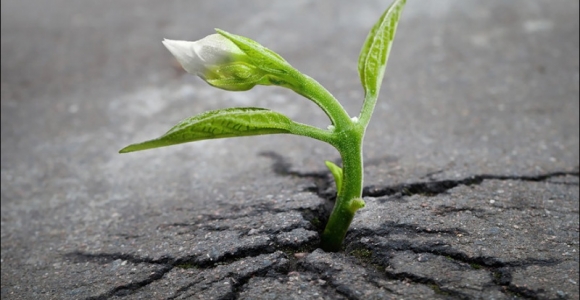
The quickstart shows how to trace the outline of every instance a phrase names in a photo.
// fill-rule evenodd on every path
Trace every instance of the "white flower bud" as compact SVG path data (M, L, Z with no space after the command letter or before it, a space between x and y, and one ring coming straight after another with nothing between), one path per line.
M164 46L175 56L178 61L187 72L205 78L210 77L216 67L238 60L245 55L234 43L221 35L217 34L212 34L200 40L193 42L188 41L172 40L165 39L163 42Z
M282 58L274 52L247 38L230 34L224 31L218 30L219 34L213 34L195 42L164 39L163 44L172 53L187 72L198 76L212 86L222 89L234 91L242 91L251 89L256 85L277 85L294 89L302 86L296 82L295 70Z

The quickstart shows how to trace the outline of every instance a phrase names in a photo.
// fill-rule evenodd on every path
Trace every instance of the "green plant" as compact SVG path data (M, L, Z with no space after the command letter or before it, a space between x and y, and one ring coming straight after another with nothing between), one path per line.
M376 103L398 21L406 0L395 0L384 13L370 31L362 48L358 63L358 69L365 96L360 116L351 118L337 100L324 88L318 82L295 69L278 54L247 38L216 29L217 33L195 42L164 40L164 44L177 59L187 72L197 75L214 87L234 91L242 91L250 89L256 85L274 85L288 88L316 103L326 114L332 123L327 130L295 122L282 114L262 108L246 107L209 111L182 121L159 138L128 146L119 151L124 153L208 139L283 133L305 136L329 143L337 149L342 159L342 168L329 161L325 162L335 179L337 190L337 199L322 236L322 249L329 251L339 251L344 238L356 211L365 205L362 199L363 170L362 147L363 137Z

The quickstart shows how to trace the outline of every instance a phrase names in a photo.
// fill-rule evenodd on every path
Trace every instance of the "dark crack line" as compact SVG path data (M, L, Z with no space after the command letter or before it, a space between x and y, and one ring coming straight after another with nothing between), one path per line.
M241 276L237 278L233 278L232 290L231 295L226 295L229 297L223 297L224 300L234 299L238 299L240 294L243 290L243 287L247 285L250 279L256 277L266 277L266 276L268 272L267 268L265 268L249 274L245 276Z
M163 276L174 268L195 267L201 269L211 269L220 264L229 264L235 261L264 254L274 253L277 250L275 246L265 248L256 246L257 247L244 247L238 248L234 253L227 253L217 259L211 260L202 260L197 256L190 256L178 258L167 257L163 257L159 259L154 259L121 253L89 253L75 252L64 255L78 262L108 263L120 259L136 264L143 263L161 265L161 269L154 272L144 280L114 287L103 294L86 298L88 300L104 300L116 296L125 296L133 294L142 288L154 282L163 278ZM245 282L243 277L241 281ZM194 282L190 287L196 284Z
M305 265L301 263L298 263L295 271L304 270L315 274L321 279L327 282L329 288L334 292L345 297L350 300L357 300L361 298L357 296L350 289L349 287L343 284L337 283L334 277L338 271L329 266L330 267L325 268L321 268L316 266L309 265Z
M363 196L378 197L398 195L409 196L417 194L421 195L432 196L447 192L449 190L460 185L468 186L481 184L485 180L509 180L535 182L539 182L546 181L554 177L569 176L580 177L580 171L558 171L544 174L532 175L501 175L487 174L473 175L462 179L454 180L445 180L400 184L389 186L379 186L371 185L363 188ZM318 194L323 199L334 201L336 191L328 191L332 185L333 180L329 171L308 172L306 173L293 170L292 165L281 155L273 151L260 152L259 155L270 158L275 162L272 165L272 169L275 174L282 176L294 176L304 178L312 178L316 179L316 190L312 191ZM443 171L435 171L427 174L420 178L432 178L432 176ZM549 182L553 184L578 185L578 183L558 182Z
M243 291L243 287L248 283L251 278L260 277L268 277L268 273L274 270L275 272L280 271L276 265L268 265L242 275L231 272L223 276L212 281L208 282L208 284L212 284L217 283L224 280L229 280L230 284L232 288L232 291L217 299L239 299L239 294ZM198 279L178 289L173 296L167 299L175 299L182 295L196 285L204 281ZM256 257L262 254L257 254L259 255L243 257L246 258Z
M238 299L239 295L242 291L244 286L248 283L251 278L258 277L265 277L268 268L264 268L255 272L252 272L246 275L242 276L237 276L233 275L227 276L208 283L213 284L225 280L229 280L230 284L232 288L232 291L222 296L220 299L228 300L233 299ZM203 280L197 280L179 288L172 296L167 298L167 300L171 300L176 299L189 291L190 289L203 282Z
M158 280L162 279L165 274L169 272L175 267L179 265L179 260L167 256L157 259L153 259L145 257L141 257L129 254L119 253L85 253L77 251L72 253L66 254L65 256L70 258L74 261L81 262L90 262L103 264L111 262L115 260L123 260L135 264L143 263L163 266L160 270L155 271L143 280L113 287L108 291L100 295L88 297L86 300L105 300L115 296L125 296L133 294L142 288Z
M466 267L471 268L484 268L492 275L495 286L500 288L503 293L512 293L530 299L539 299L538 294L545 292L541 289L537 290L516 286L512 284L512 270L516 268L523 268L534 265L541 266L550 266L557 265L563 261L555 259L538 259L530 258L514 261L504 262L492 257L470 257L464 253L450 248L448 244L437 242L416 245L407 240L392 240L386 243L382 243L370 241L368 243L354 242L347 245L349 252L360 250L370 251L373 263L385 269L389 266L388 257L388 253L392 251L410 251L416 254L421 254L426 253L444 257L460 263ZM463 293L447 288L442 288L440 283L432 279L405 272L396 273L386 270L388 279L397 279L401 280L406 279L416 283L429 285L437 292L442 292L461 299L468 297ZM361 235L357 235L358 238L352 238L349 240L360 240Z
M444 193L451 189L461 185L469 186L482 184L484 180L509 180L535 182L542 182L554 177L565 176L580 176L580 172L568 172L563 171L537 175L510 176L506 175L493 175L489 174L475 175L463 179L455 180L443 180L427 182L421 182L405 184L401 184L390 186L380 187L372 185L368 186L363 189L363 196L377 197L390 196L398 194L409 196L418 194L428 196L433 196Z
M192 281L188 284L177 289L173 295L167 298L167 300L171 300L175 299L183 294L193 287L203 281L200 279Z
M330 266L326 268L321 268L317 266L310 265L303 262L298 261L290 271L286 274L287 276L292 272L306 272L312 275L316 279L325 281L325 284L321 288L327 292L326 296L330 296L330 293L335 293L335 295L340 295L344 296L347 300L356 300L361 299L348 285L342 284L335 277L339 271Z
M377 278L385 280L390 280L394 279L399 281L403 281L398 278L391 278L384 272L384 268L378 269L380 268L372 268L365 265L367 262L360 258L352 255L352 250L350 250L347 259L353 262L354 265L359 265L365 269L367 273L366 276L366 281L373 285L378 289L383 289L395 294L399 295L393 290L381 285L377 282ZM360 299L360 297L354 297L351 299ZM405 279L407 278L402 278ZM405 295L400 295L403 296Z
M512 284L511 284L504 286L503 291L504 293L509 294L514 294L519 297L529 299L541 299L543 298L538 295L539 294L546 292L544 289L537 289L537 290L526 288L527 287L516 286Z
M140 289L156 281L161 279L167 273L173 269L173 266L169 265L165 265L162 269L154 272L152 274L142 281L132 282L128 284L117 286L105 293L97 296L85 298L88 300L105 300L115 296L121 297L130 295L136 292Z
M503 175L483 174L470 176L466 178L455 180L446 180L422 182L418 182L388 186L379 186L371 185L363 188L363 196L396 198L387 200L381 199L378 201L400 201L405 202L404 197L413 195L434 196L444 193L458 186L463 185L468 186L481 184L486 180L510 180L532 182L547 182L551 184L576 185L579 183L560 182L548 181L554 177L569 176L580 177L580 171L558 171L544 174L532 175ZM283 176L295 176L303 178L313 178L315 187L305 189L314 193L320 198L325 200L325 204L316 209L316 211L305 212L301 211L304 218L310 221L314 220L313 214L321 224L315 225L321 235L330 213L333 207L336 196L336 190L332 188L334 181L329 171L324 171L304 173L292 170L292 164L287 161L283 156L273 151L266 152L261 152L259 155L271 158L274 162L272 168L274 173ZM485 211L481 209L469 208L443 208L443 210L435 210L435 214L439 214L443 215L448 213L469 210L475 212L475 217L484 217ZM434 175L444 171L431 172L421 178L433 178ZM513 208L520 210L521 208Z
M229 264L234 262L245 258L257 256L263 254L269 254L275 252L277 249L276 245L269 245L265 247L261 245L257 245L253 246L247 247L242 247L236 248L236 250L232 252L227 252L220 256L215 258L208 258L204 256L195 256L180 258L176 260L176 266L191 265L203 269L210 269L215 267L221 264Z
M520 298L531 299L542 299L539 294L547 292L541 288L536 290L525 287L519 286L512 284L512 275L510 266L503 268L498 268L492 271L493 277L493 281L496 285L500 287L500 291L506 294L510 294L515 295Z
M399 249L402 250L410 250L417 254L426 253L442 256L461 262L472 265L479 265L493 269L509 267L526 267L534 265L541 266L550 266L558 264L562 262L561 260L551 259L541 259L527 258L527 259L503 262L495 258L486 256L470 257L464 253L456 250L451 249L449 245L444 243L435 243L431 245L413 245L406 249Z
M379 288L387 289L385 287L378 284L376 279L379 278L389 280L395 280L403 282L410 282L427 286L433 290L436 294L445 296L450 299L472 299L469 295L452 289L443 287L443 283L430 278L406 272L400 272L398 273L387 270L385 264L380 264L380 269L375 266L375 270L366 269L369 271L370 277L366 280ZM360 264L362 262L364 266L364 260L355 256L349 257ZM386 289L393 293L396 294L394 290ZM348 252L356 251L358 249L353 249ZM365 247L362 248L367 250Z
M470 295L456 291L452 289L442 287L442 284L433 279L421 276L406 272L397 273L386 271L386 276L388 279L395 280L403 281L407 280L418 284L422 284L428 286L435 291L436 294L442 294L451 297L455 299L471 299Z
M384 266L379 270L362 266L368 273L365 280L369 283L380 289L383 289L391 293L398 295L395 291L377 283L376 278L379 278L389 280L405 281L428 286L438 294L442 294L455 299L470 299L469 295L450 289L442 287L442 284L430 278L418 276L414 274L401 272L399 273L384 271ZM329 286L337 293L349 299L356 300L361 299L361 295L358 294L347 285L336 282L334 278L339 271L330 267L327 269L321 269L311 266L302 266L301 269L312 272L318 275L320 279L327 281ZM363 265L361 259L351 257L348 259L353 259L355 264Z
M542 260L540 259L527 259L508 262L503 262L495 258L483 256L471 257L460 251L453 249L446 243L436 241L428 244L422 244L418 245L414 244L408 240L391 240L386 243L378 243L373 246L366 246L373 243L364 243L359 242L363 236L371 238L376 236L385 238L392 234L442 234L450 236L454 236L458 234L467 234L464 230L457 228L452 228L435 230L431 230L416 226L412 224L396 224L393 222L385 222L378 230L362 229L357 229L348 233L347 238L347 248L358 248L362 247L372 251L374 253L378 253L392 250L399 251L411 251L417 254L426 253L453 258L455 260L468 264L475 264L491 268L514 267L525 267L534 265L547 266L555 265L561 263L561 260L551 259Z
M361 299L360 295L358 294L347 285L341 283L336 277L338 273L340 273L341 269L335 269L330 265L325 267L304 262L297 261L292 271L308 272L313 274L320 279L325 281L327 289L350 300L357 300ZM378 276L382 279L388 279L382 272L371 268L365 267L364 264L361 264L362 260L354 258L349 255L344 257L347 260L351 260L353 264L360 264L363 269L367 272L366 277L367 282L376 287L395 294L398 294L387 287L381 286L375 280Z
M330 278L330 283L334 289L336 293L340 294L344 296L349 300L359 300L360 298L359 296L355 294L355 292L350 289L347 285L334 283L334 279Z

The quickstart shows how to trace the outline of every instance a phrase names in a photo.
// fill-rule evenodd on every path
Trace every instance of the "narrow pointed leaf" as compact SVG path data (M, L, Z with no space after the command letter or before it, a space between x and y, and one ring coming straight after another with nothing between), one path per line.
M287 117L279 113L265 109L264 108L232 108L219 110L209 111L184 120L177 124L161 137L140 143L130 145L120 150L120 153L125 153L167 146L189 142L210 139L270 134L289 133L294 123Z
M371 30L363 46L359 57L358 68L361 81L366 94L376 98L379 92L387 62L393 39L394 39L399 18L406 1L407 0L395 0L384 13Z
M335 180L335 182L337 190L337 195L339 194L341 189L343 176L343 172L342 168L341 168L335 164L329 161L325 161L325 163L328 168L331 172Z

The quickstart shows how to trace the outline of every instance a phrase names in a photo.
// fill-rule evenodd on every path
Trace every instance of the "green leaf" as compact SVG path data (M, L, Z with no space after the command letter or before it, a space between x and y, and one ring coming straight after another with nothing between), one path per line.
M363 46L359 57L358 68L361 82L365 91L366 95L376 98L378 96L385 70L393 39L394 39L399 18L406 1L407 0L395 0L384 13L378 21L373 27L369 33Z
M357 211L362 208L366 205L363 199L361 198L356 198L351 200L348 206L348 208L353 214Z
M339 192L340 194L341 186L342 186L343 172L342 168L341 168L335 164L329 161L325 161L325 163L328 168L331 172L335 180L335 182L337 190L337 196Z
M161 137L140 143L129 145L118 152L125 153L167 146L189 142L210 139L270 134L289 133L295 125L289 118L279 113L265 109L249 107L250 108L233 108L209 111L186 119L177 124Z
M287 74L289 71L294 70L289 63L278 54L255 41L246 37L241 36L229 33L219 29L215 29L218 33L227 38L237 45L249 58L254 65L268 73L282 75Z

